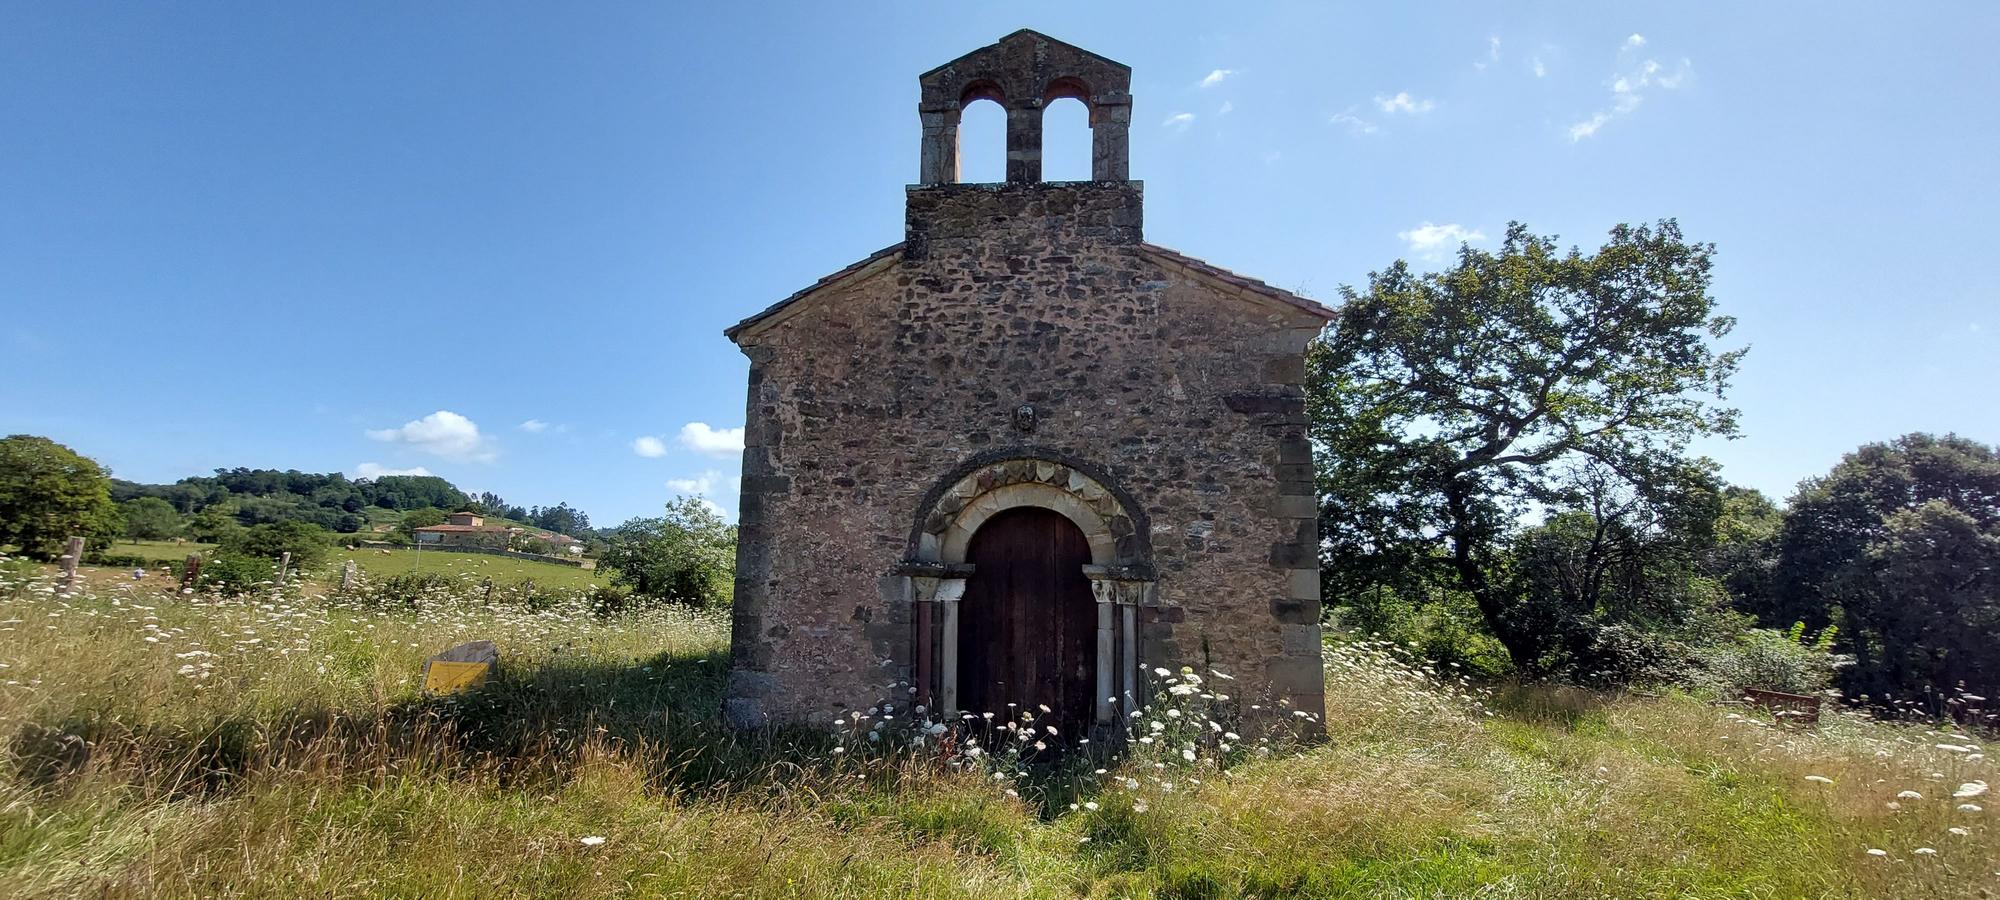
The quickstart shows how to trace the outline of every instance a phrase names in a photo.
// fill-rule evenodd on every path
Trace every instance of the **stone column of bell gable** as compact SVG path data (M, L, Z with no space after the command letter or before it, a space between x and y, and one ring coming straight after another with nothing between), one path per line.
M1033 183L1042 181L1042 108L1037 104L1008 108L1006 136L1006 180L1011 183Z
M962 111L948 107L940 109L926 109L919 111L922 130L920 153L920 183L926 185L957 183L960 179L959 144L958 132Z
M1131 116L1131 98L1128 94L1094 97L1092 111L1092 142L1093 146L1092 179L1098 181L1123 181L1129 179L1129 136Z

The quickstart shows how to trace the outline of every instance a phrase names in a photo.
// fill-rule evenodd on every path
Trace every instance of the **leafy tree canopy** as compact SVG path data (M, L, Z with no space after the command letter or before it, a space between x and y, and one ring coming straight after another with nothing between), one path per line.
M293 568L299 571L317 570L327 559L330 552L330 538L326 531L312 524L293 521L257 525L232 534L222 548L222 552L229 555L274 561L289 551Z
M407 537L414 538L415 529L444 524L447 520L447 515L444 510L433 507L424 507L405 511L398 524L398 530Z
M553 507L537 507L529 513L528 521L536 527L572 537L587 534L590 529L589 517L581 511L570 507L565 502Z
M120 508L124 523L124 535L135 540L164 540L178 535L183 527L182 518L168 501L154 497L138 497L121 503Z
M1910 434L1889 443L1869 444L1843 458L1828 475L1803 482L1776 537L1777 557L1772 594L1758 612L1768 622L1790 617L1815 624L1839 622L1851 643L1857 663L1846 673L1848 690L1875 698L1953 695L1962 682L1983 696L2000 689L2000 449L1953 435Z
M1524 603L1502 578L1507 538L1534 508L1562 506L1577 495L1569 474L1585 461L1642 497L1661 498L1689 481L1685 447L1695 436L1735 434L1736 412L1719 404L1744 351L1714 348L1733 326L1709 294L1712 245L1687 242L1673 220L1650 226L1617 226L1597 252L1560 251L1554 241L1513 223L1497 252L1462 247L1455 267L1420 275L1400 261L1371 278L1366 291L1345 290L1340 317L1309 355L1308 404L1318 453L1327 590L1332 597L1376 583L1405 584L1444 572L1471 597L1519 669L1544 671L1550 652L1544 612Z
M13 435L0 440L0 544L17 545L24 556L49 561L61 555L70 537L82 535L92 549L106 548L122 529L117 508L110 499L110 478L98 464L47 438L29 435Z
M599 563L610 570L613 583L628 588L636 595L699 607L718 605L727 600L734 566L736 531L698 498L682 497L668 503L664 517L636 518L621 525L611 535L608 548Z

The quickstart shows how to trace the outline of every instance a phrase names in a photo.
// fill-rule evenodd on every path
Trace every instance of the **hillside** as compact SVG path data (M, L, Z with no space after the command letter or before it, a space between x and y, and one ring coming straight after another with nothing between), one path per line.
M1782 732L1745 710L1685 696L1645 697L1540 688L1477 688L1374 642L1329 645L1327 742L1314 746L1236 742L1203 724L1200 693L1154 708L1144 729L1167 737L1125 757L1021 777L1014 766L905 746L903 712L864 718L840 743L806 734L730 735L717 721L728 627L720 618L661 612L597 619L576 604L532 612L439 597L422 610L367 608L316 597L178 598L125 582L70 600L18 575L0 589L0 736L15 750L0 780L0 892L10 896L418 895L1043 896L1816 896L1964 897L1999 888L2000 840L1978 807L1994 766L1968 736L1835 714L1819 732ZM505 676L466 699L423 700L415 687L424 656L473 637L500 643ZM1226 690L1227 681L1207 672L1201 695Z

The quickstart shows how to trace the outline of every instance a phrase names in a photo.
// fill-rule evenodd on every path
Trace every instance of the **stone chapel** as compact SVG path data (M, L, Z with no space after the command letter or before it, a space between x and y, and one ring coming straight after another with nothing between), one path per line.
M1247 720L1324 708L1314 476L1302 391L1305 349L1334 313L1322 305L1144 240L1141 182L1129 178L1130 68L1028 29L919 75L922 134L920 183L907 187L904 237L726 330L750 361L727 715L732 724L823 723L887 702L944 717L1049 706L1065 734L1110 734L1151 696L1155 668L1225 673ZM1090 182L1041 181L1041 124L1046 103L1076 97L1090 110L1092 171ZM1006 182L958 184L958 119L968 104L991 100L1006 110Z

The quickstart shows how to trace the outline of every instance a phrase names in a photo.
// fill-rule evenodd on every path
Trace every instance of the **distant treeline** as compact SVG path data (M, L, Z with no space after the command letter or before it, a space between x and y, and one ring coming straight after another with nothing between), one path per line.
M467 510L573 536L586 536L591 530L588 515L562 502L550 507L521 507L487 491L472 497L439 476L388 475L370 479L351 479L340 473L240 468L215 470L214 476L192 476L170 484L143 484L113 478L110 498L120 505L146 497L166 502L177 514L199 520L226 518L241 526L300 521L341 533L353 533L368 527L370 508L397 511L425 509Z

